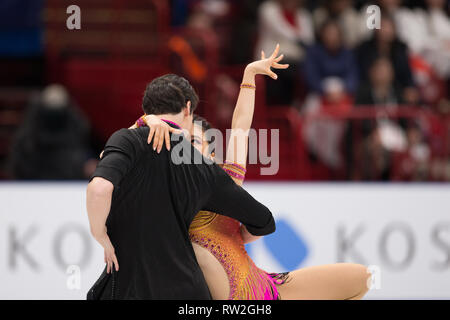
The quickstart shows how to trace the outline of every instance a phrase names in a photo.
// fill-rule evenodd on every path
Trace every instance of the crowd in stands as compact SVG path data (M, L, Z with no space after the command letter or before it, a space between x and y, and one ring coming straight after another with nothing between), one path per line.
M449 169L448 163L436 177L435 163L442 167L441 158L432 162L433 155L443 153L433 146L433 141L440 140L443 136L434 136L429 122L400 118L391 120L384 116L395 110L407 106L436 111L439 116L446 117L450 110L449 93L450 35L449 2L444 0L405 1L397 0L362 1L340 0L308 1L294 0L268 0L264 1L245 1L244 9L233 13L238 26L255 26L239 29L246 37L232 38L228 45L232 50L249 52L249 43L253 43L251 55L241 54L241 62L258 59L261 50L268 52L279 42L290 69L280 72L277 82L268 80L266 86L266 103L270 106L288 105L296 107L307 120L303 128L303 136L311 159L325 165L329 170L337 172L344 166L348 167L346 179L392 179L395 174L397 179L448 179ZM190 1L194 17L200 12L209 17L207 28L214 28L215 23L232 12L234 1ZM361 107L375 109L375 120L363 120L360 126L354 121L338 119L308 117L320 115L342 114ZM369 28L367 22L370 12L366 9L374 3L380 9L379 26L374 29ZM392 172L394 158L401 158L399 171ZM441 148L448 148L448 142L437 143ZM360 139L355 139L354 130L360 131ZM356 162L372 163L360 168ZM254 16L246 14L245 10L258 13ZM215 14L207 13L215 7Z
M442 128L436 122L404 116L388 117L392 111L410 108L431 111L435 117L449 119L450 111L450 21L449 16L450 2L445 0L377 0L371 1L353 0L238 0L171 0L170 5L170 26L173 30L190 29L214 34L218 40L219 64L225 66L241 66L259 57L262 49L268 55L278 42L285 57L283 63L290 63L290 69L279 71L277 82L267 78L265 97L269 110L284 106L294 107L305 121L301 129L309 160L324 166L330 173L329 178L364 180L450 180L450 169L448 127ZM180 36L173 36L169 43L169 49L184 57L181 65L186 75L198 84L210 81L204 61L192 51ZM217 114L229 120L240 83L225 72L217 74L215 84L218 98ZM368 6L374 4L380 9L379 28L368 28ZM353 111L372 109L375 115L363 120L344 117ZM342 174L342 167L349 169Z

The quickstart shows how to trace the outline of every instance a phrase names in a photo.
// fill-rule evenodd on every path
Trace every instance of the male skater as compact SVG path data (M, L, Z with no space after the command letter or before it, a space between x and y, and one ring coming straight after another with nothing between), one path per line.
M266 235L276 230L271 211L254 199L243 189L235 184L221 168L214 164L194 164L194 158L202 157L183 135L172 138L172 147L180 143L188 154L179 155L164 149L158 154L147 141L149 127L130 130L122 129L114 133L107 142L102 158L87 188L87 208L92 234L105 250L105 261L107 265L102 275L88 293L88 299L211 299L210 294L201 270L198 265L189 237L188 228L197 211L206 210L229 216L242 222L253 235ZM158 115L173 127L179 126L188 130L192 124L192 114L198 102L198 97L187 80L175 75L167 75L154 79L147 87L143 101L144 113ZM190 158L191 162L178 164L181 156Z

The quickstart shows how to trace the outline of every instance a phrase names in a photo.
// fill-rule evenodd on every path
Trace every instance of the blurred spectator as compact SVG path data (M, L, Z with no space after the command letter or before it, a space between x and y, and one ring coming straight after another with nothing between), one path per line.
M186 25L181 29L188 32L174 33L168 38L167 45L170 53L175 53L171 57L171 61L173 72L187 77L195 82L200 83L205 80L207 73L207 68L204 62L204 58L199 54L204 51L205 39L201 35L211 36L215 38L216 34L212 30L214 23L215 16L208 11L207 1L198 0L185 3L178 1L174 1L174 6L173 10L179 10L187 15L183 21ZM210 1L216 3L223 3L223 1ZM184 10L187 6L189 3L189 10ZM213 45L211 42L209 45Z
M300 63L303 61L305 52L304 45L312 43L314 38L312 19L308 11L303 9L301 5L302 1L296 0L268 0L261 5L259 9L259 38L256 46L255 59L260 59L262 49L267 55L271 54L277 43L279 43L284 55L283 63L290 63L289 69L279 71L277 81L271 81L267 88L267 103L271 105L276 104L284 105L291 104L294 100L295 85L298 81Z
M420 9L416 9L413 16L414 20L400 36L406 42L413 53L423 56L434 68L442 78L447 79L450 75L450 20L444 9L446 4L445 0L426 0L427 10Z
M65 88L59 85L50 85L44 89L40 96L31 103L26 118L19 131L12 149L11 166L13 177L19 179L81 179L88 178L95 168L96 160L89 160L89 147L86 141L88 132L88 127L85 121L74 107Z
M360 105L389 106L393 106L404 103L403 101L400 87L394 81L394 71L390 60L386 57L381 56L374 61L369 70L369 79L361 83L356 96L355 101L356 106Z
M197 0L195 1L190 1L189 12L183 28L175 29L169 34L167 44L169 60L169 67L172 73L176 73L189 79L199 92L199 94L207 99L207 95L213 91L208 89L214 83L206 81L211 73L211 68L215 67L219 62L217 53L222 49L223 42L219 37L216 28L217 21L226 16L230 8L229 4L223 0ZM198 111L202 112L203 103Z
M341 149L342 140L346 125L345 121L334 117L347 113L351 108L352 102L349 96L345 92L344 83L340 78L334 77L328 77L323 82L323 96L313 94L308 96L303 109L303 113L305 121L302 129L302 133L308 148L311 159L323 164L333 173L342 168L344 164Z
M407 134L408 146L405 150L394 155L393 161L394 169L391 178L392 180L413 181L424 181L431 178L431 157L430 148L423 133L423 130L417 125L409 127ZM441 175L440 179L445 179L445 175Z
M338 24L333 20L327 20L321 27L319 31L319 39L318 43L310 47L307 52L304 69L306 81L310 90L314 93L321 95L324 93L323 83L329 77L336 77L341 79L343 83L343 94L354 94L358 81L358 75L356 62L351 51L345 48L342 42L342 36Z
M258 32L258 10L259 6L263 0L232 0L233 6L232 16L228 19L227 23L231 25L231 32L229 32L226 55L226 62L233 64L239 64L244 65L253 60L253 51L256 43Z
M418 54L427 54L433 63L439 63L443 70L437 70L447 74L450 67L449 57L448 53L450 49L448 43L450 29L448 17L444 10L446 0L424 0L428 10L416 9L414 11L402 5L403 0L379 0L378 3L381 8L384 15L389 14L395 23L398 38L406 43L412 52ZM444 52L437 53L438 49Z
M200 0L193 2L192 6L191 11L187 19L187 26L191 28L202 30L207 30L213 28L214 21L219 18L226 16L230 9L229 5L226 1L222 0Z
M369 70L369 77L368 81L362 83L356 96L355 103L356 107L373 107L379 110L377 120L363 120L362 132L365 139L378 127L389 128L389 132L394 133L403 131L398 125L384 118L385 115L388 111L396 108L403 103L401 91L394 81L394 72L391 62L386 57L380 57L375 60ZM396 143L386 143L386 149L391 149L397 151L402 151L405 147L404 138L401 133L395 139ZM403 121L403 126L406 127L406 125Z
M445 98L446 88L446 82L438 75L436 70L421 56L416 54L410 54L410 64L416 86L420 94L420 101L432 109L444 115L450 113L450 102Z
M409 63L408 49L406 45L397 38L393 20L388 15L382 15L381 20L381 28L376 30L371 39L364 42L357 48L357 56L359 64L360 76L363 81L367 81L368 77L368 71L376 58L383 56L388 57L394 68L394 76L395 82L401 86L403 100L407 103L413 104L418 103L419 95L414 83L411 70Z
M420 171L429 154L429 148L418 136L423 137L420 127L413 122L402 119L396 121L388 118L389 111L394 109L403 104L402 93L394 78L394 69L389 59L385 57L379 57L373 63L369 70L369 79L360 86L355 102L356 107L360 106L377 108L378 112L375 119L363 120L361 124L356 126L352 123L348 132L347 141L348 163L350 170L354 170L352 175L359 174L359 179L376 179L387 180L392 177L392 168L394 156L397 160L399 155L406 155L409 160L422 165L416 168ZM356 129L362 130L361 134L356 133L363 140L353 141L354 134ZM357 168L353 167L353 156L352 151L356 152Z
M214 123L215 127L221 129L225 129L229 128L230 124L230 119L232 119L233 113L236 103L236 97L238 96L240 88L240 82L236 80L224 73L220 73L217 77L214 84L215 84L216 95L215 96L215 119Z
M400 152L404 151L406 147L406 143L403 129L399 127L396 123L382 116L389 110L396 107L403 102L401 92L394 82L394 71L391 62L386 57L378 57L369 68L369 79L362 84L358 92L355 102L356 106L362 106L379 108L379 115L376 120L371 119L362 121L362 135L360 135L362 142L355 145L358 154L360 158L358 162L360 178L365 179L379 179L386 180L390 178L391 151L396 151ZM352 140L348 142L348 146L353 146ZM350 126L350 131L355 130L354 126Z
M176 27L185 25L187 21L189 14L190 7L198 0L171 0L171 25Z
M227 1L223 0L171 0L171 24L176 27L185 25L191 23L189 22L194 16L196 20L200 16L202 16L201 19L207 19L211 18L213 19L218 17L223 16L227 13L229 9L229 5Z
M340 29L336 21L331 19L324 22L318 32L319 42L308 49L304 68L306 81L311 91L306 100L302 111L306 117L306 122L302 130L311 158L323 164L334 174L342 168L343 162L341 147L342 140L346 125L344 121L334 118L335 115L344 114L351 109L351 97L356 89L358 78L356 62L351 51L345 48L343 44Z
M361 38L361 16L352 6L352 0L326 0L323 5L316 9L313 14L314 23L317 30L327 19L335 19L342 30L343 42L347 48L353 48L358 43Z
M412 11L407 7L402 5L404 1L402 0L377 0L378 4L381 9L382 16L391 16L395 24L399 38L403 40L403 36L404 34L412 32L414 27L414 16Z
M259 41L256 47L256 58L260 58L260 51L264 50L267 54L271 52L278 42L279 43L286 60L292 60L296 62L302 59L304 55L304 51L301 42L308 44L312 43L314 39L312 20L310 14L301 7L301 1L297 0L268 0L261 5L259 9L259 22L260 26L259 33Z

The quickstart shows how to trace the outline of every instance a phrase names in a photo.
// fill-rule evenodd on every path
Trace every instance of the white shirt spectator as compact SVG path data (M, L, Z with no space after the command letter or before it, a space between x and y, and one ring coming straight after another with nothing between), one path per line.
M301 41L310 45L314 40L314 33L311 15L305 9L298 9L295 16L297 28L288 22L284 16L282 7L275 1L270 0L263 3L259 8L259 38L256 47L255 58L260 59L261 49L268 55L272 52L277 43L279 43L286 60L294 60L299 61L303 59L304 51L302 47L299 43Z
M399 34L402 40L406 42L413 53L420 55L429 63L432 65L439 75L445 78L450 77L450 21L444 11L436 8L428 10L419 9L415 10L412 17L413 21L408 23L408 29L405 27Z

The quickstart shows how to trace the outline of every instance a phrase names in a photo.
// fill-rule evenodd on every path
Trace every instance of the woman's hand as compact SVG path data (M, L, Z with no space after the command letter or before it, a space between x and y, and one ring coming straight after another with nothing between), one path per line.
M159 154L165 141L166 149L170 151L170 133L181 133L181 130L176 129L172 127L165 122L154 115L146 115L143 119L146 124L150 129L148 138L147 143L150 144L153 138L153 150L157 150Z
M272 55L268 58L265 58L265 54L264 51L261 51L261 60L254 61L247 66L245 71L250 72L256 75L257 74L267 75L274 79L277 79L277 74L272 71L271 68L278 69L287 69L289 66L289 64L282 64L278 63L284 58L282 53L279 57L278 55L280 47L278 43Z

